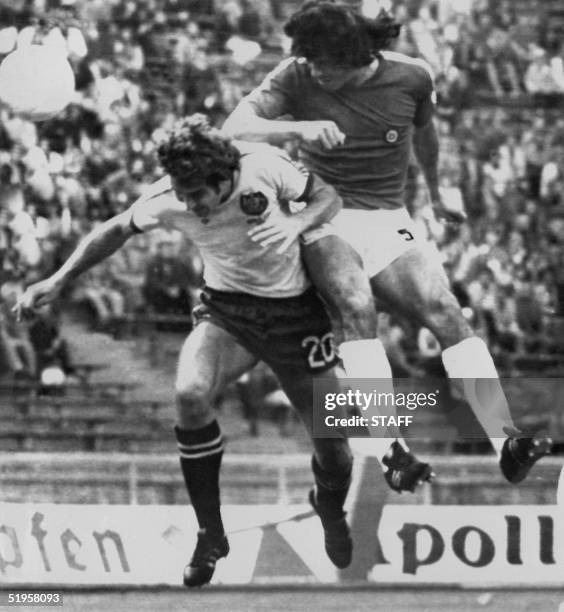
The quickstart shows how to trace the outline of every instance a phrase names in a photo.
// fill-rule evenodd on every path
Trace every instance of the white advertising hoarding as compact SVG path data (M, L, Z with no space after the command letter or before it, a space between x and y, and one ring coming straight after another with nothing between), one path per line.
M197 528L191 509L179 506L143 506L20 504L1 503L0 508L0 584L60 585L180 585L183 568L194 549ZM564 532L558 506L456 506L386 505L378 529L382 555L368 576L369 581L383 583L490 585L564 585ZM226 506L223 510L232 550L228 558L219 562L213 582L220 584L299 582L335 583L340 576L324 554L322 533L319 522L307 506ZM358 551L364 544L358 537L355 546Z

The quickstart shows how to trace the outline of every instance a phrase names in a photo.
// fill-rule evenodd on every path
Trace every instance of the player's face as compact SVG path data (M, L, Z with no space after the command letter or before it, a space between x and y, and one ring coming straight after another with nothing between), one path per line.
M307 62L312 77L321 88L328 91L337 91L356 79L357 68L349 65L337 64L329 58L320 57L312 60L308 60Z
M185 185L173 179L172 184L177 199L182 202L197 215L201 217L207 217L214 213L225 200L225 188L230 184L227 182L220 183L217 187L203 183L196 185Z

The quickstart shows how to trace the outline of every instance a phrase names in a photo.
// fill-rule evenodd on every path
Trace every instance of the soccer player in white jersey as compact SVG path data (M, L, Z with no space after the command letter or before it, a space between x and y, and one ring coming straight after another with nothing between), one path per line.
M399 25L386 15L370 20L346 5L316 0L304 3L285 25L285 32L292 40L293 57L285 60L266 77L262 84L241 101L223 127L232 137L277 142L288 138L300 140L300 157L305 166L336 188L344 203L344 210L334 219L332 227L317 229L305 235L304 257L312 281L333 312L340 313L344 340L339 349L349 378L391 378L391 370L381 342L375 338L375 316L368 280L358 264L359 256L370 279L371 289L389 308L431 330L441 344L444 369L470 405L498 453L502 473L511 482L520 482L538 458L550 451L550 440L523 434L515 428L487 345L472 331L450 289L444 271L427 252L405 208L403 197L409 159L412 147L422 169L436 215L450 222L463 222L465 213L451 210L442 202L438 180L438 141L433 122L433 81L425 62L382 50L399 32ZM391 487L400 490L411 490L421 476L415 469L404 469L400 480L389 471L385 475ZM382 463L396 467L416 466L412 457L396 441ZM386 449L381 440L368 440L382 456Z
M177 424L175 428L183 476L199 524L198 543L183 576L186 586L201 586L211 580L217 560L230 552L220 512L219 474L223 450L221 431L211 406L225 387L263 359L272 369L312 435L313 422L312 389L316 376L335 381L335 390L339 389L335 368L338 361L333 344L329 318L301 263L299 235L335 215L342 204L334 189L313 174L300 172L280 149L265 145L236 146L208 124L204 116L196 114L179 123L158 150L159 159L167 174L151 186L129 209L100 225L86 236L62 267L48 278L28 287L15 308L19 317L32 315L34 309L56 298L69 282L116 251L133 235L160 227L180 229L198 246L205 265L202 306L195 310L196 326L185 341L179 358L176 383ZM346 436L313 439L312 466L315 483L309 497L323 524L327 554L336 566L345 567L351 562L352 542L343 507L350 482L352 459ZM282 208L285 201L303 201L306 205L299 213L289 214Z

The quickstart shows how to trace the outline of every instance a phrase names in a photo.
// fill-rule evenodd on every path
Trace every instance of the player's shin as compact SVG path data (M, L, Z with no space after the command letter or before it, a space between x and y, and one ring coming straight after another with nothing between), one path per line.
M506 398L500 383L494 362L484 341L477 337L471 337L463 340L457 344L444 350L442 354L443 364L454 388L468 403L488 436L497 454L500 454L507 435L505 429L516 429L511 416Z
M321 467L315 455L313 455L311 464L315 482L315 495L317 504L323 513L323 517L333 521L344 517L344 512L343 508L350 485L351 480L352 460L347 467L330 471L325 470Z
M377 379L379 387L378 391L384 393L394 393L392 371L383 344L378 338L368 339L345 341L339 346L339 353L348 378L371 379ZM370 456L376 456L384 468L383 459L390 449L392 443L396 438L401 441L401 435L397 427L389 428L386 436L368 426L370 436L365 438L351 438L350 443L352 449L358 453ZM362 415L368 417L370 423L372 414L367 412ZM384 416L379 409L375 414ZM402 439L403 446L407 450L406 446Z
M221 431L216 420L200 429L186 430L175 426L175 431L180 457L180 463L188 494L194 509L200 529L205 529L207 534L218 537L223 536L224 532L220 509L219 475L223 453L223 445Z
M351 481L352 462L348 461L346 465L334 465L331 470L322 468L315 454L312 458L312 468L316 485L310 492L309 501L321 520L324 533L325 549L330 560L340 569L347 567L351 563L353 545L349 527L346 520L346 513L344 509L344 505Z

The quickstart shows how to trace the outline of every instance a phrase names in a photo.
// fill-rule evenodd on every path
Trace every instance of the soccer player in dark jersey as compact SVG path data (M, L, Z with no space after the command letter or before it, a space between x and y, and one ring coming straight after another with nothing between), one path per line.
M37 307L54 299L70 281L120 248L134 234L160 227L181 229L198 247L205 264L202 305L195 313L197 324L184 343L179 359L176 383L177 424L175 428L182 472L200 529L196 549L184 573L184 583L191 588L210 582L218 560L230 552L220 512L219 474L223 450L222 434L212 408L221 391L262 359L272 368L314 440L312 462L315 484L309 498L323 525L327 555L337 567L346 567L352 559L352 542L343 507L350 482L352 458L346 437L313 438L312 388L317 376L334 381L336 391L340 388L334 368L338 361L333 345L329 318L302 265L299 237L302 232L333 217L342 204L334 189L311 173L304 176L278 148L259 144L237 146L208 125L201 114L183 120L158 149L159 159L167 174L155 183L126 211L100 225L84 239L62 267L50 277L27 288L15 309L20 317L31 313ZM303 201L307 206L295 214L286 213L281 204L286 201Z
M464 212L449 209L441 199L437 170L439 146L433 121L434 99L432 75L423 61L383 50L399 32L399 25L386 15L370 20L348 6L326 1L306 2L286 23L285 32L292 40L292 57L280 63L253 92L243 99L224 125L225 132L240 138L278 142L284 139L299 139L302 163L337 189L345 206L329 227L319 228L305 235L304 257L312 280L332 311L340 314L343 339L340 350L348 376L383 379L391 374L382 345L375 337L375 319L366 276L358 265L360 258L374 294L395 311L431 330L441 344L444 369L469 403L498 453L502 473L511 482L522 481L535 461L550 450L550 440L524 435L515 428L495 367L486 344L474 334L451 291L444 271L427 251L404 206L404 189L410 153L412 148L423 172L436 217L455 223L464 221ZM391 463L404 461L406 455L396 444L391 455ZM393 488L402 489L414 483L389 482ZM386 449L372 442L380 456Z

